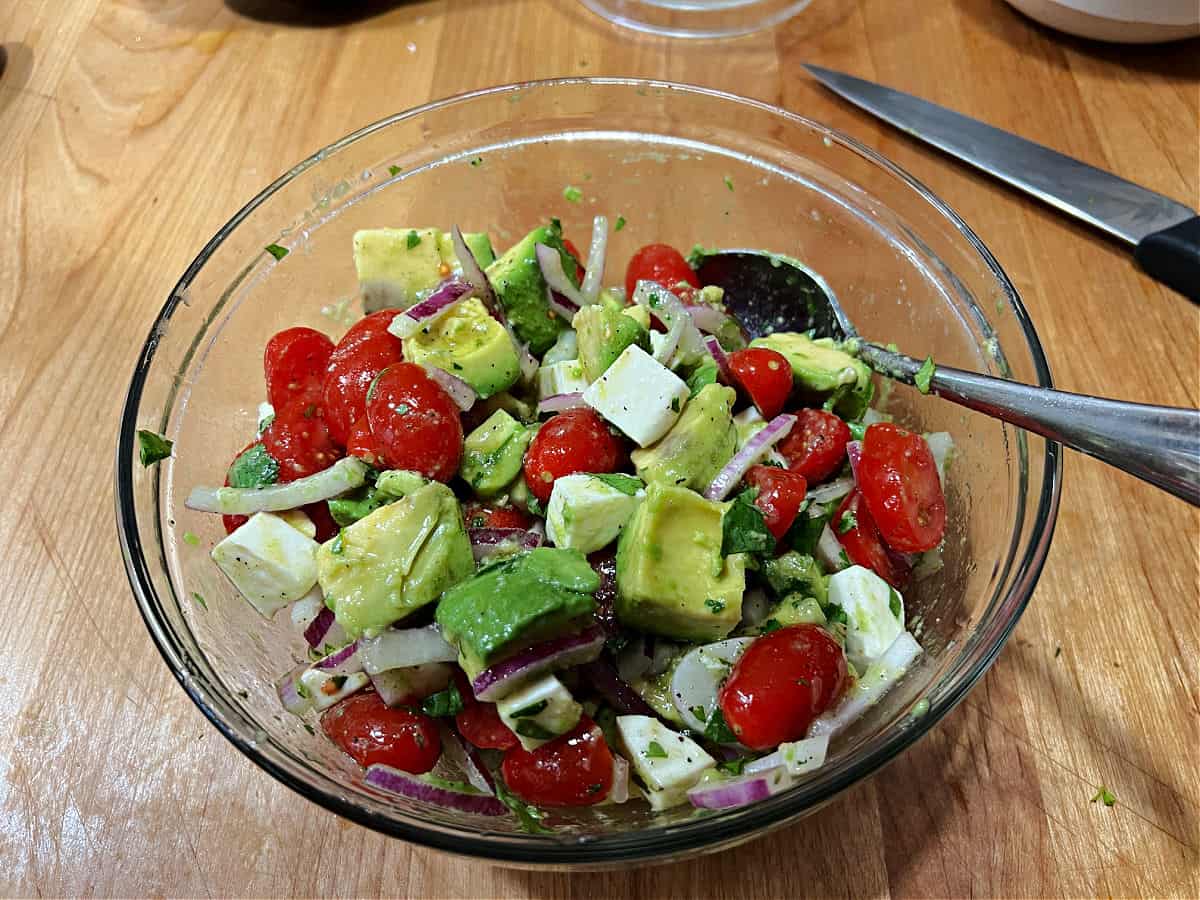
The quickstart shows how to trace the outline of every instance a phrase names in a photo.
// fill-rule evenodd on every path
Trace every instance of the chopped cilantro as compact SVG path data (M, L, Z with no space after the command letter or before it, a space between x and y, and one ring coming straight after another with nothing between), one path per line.
M734 185L732 177L728 175L725 175L723 180L725 185L730 192L734 192Z
M344 551L344 536L345 528L341 528L332 543L330 548L330 552L335 555L342 555Z
M898 619L902 616L902 602L899 593L893 588L889 586L889 608L893 616Z
M189 530L182 535L182 540L186 543L192 546L198 546L200 542L200 538Z
M402 171L402 167L395 165L389 165L388 169L389 175L393 177L397 175Z
M583 192L577 187L572 185L568 185L564 187L562 194L567 201L573 203L580 203L583 197Z
M415 229L414 230L410 230L406 237L406 247L410 250L418 246L421 242L421 238Z
M288 255L289 249L273 243L266 246L265 249L276 261L281 260Z
M643 482L637 477L619 473L599 473L589 476L600 481L610 487L628 496L635 496L644 486Z
M648 744L644 754L648 758L656 758L665 759L668 755L660 743L652 740Z
M205 600L203 596L199 593L193 591L191 595L194 601L200 606L207 611L207 605Z
M304 682L298 679L295 682L295 688L298 696L304 699L311 699L311 694L308 688Z
M839 562L843 568L849 568L852 564L844 548L839 551Z
M622 633L609 638L605 643L605 647L611 654L616 655L628 645L630 641L628 634Z
M678 413L680 410L679 399L676 397L671 400L670 407L672 411Z
M726 605L724 601L707 597L704 602L705 606L709 608L715 616L724 611Z
M698 705L690 707L690 712L702 723L706 721L709 716L703 706Z
M1061 646L1056 646L1054 656L1057 659L1061 654L1062 650Z
M589 795L599 793L603 788L603 784L604 783L600 782L587 785L586 791Z
M717 764L716 768L721 771L731 775L739 775L743 774L745 766L750 760L746 757L739 757L733 759L721 761Z
M512 793L500 778L496 778L494 786L497 798L507 806L516 816L522 830L528 833L536 833L546 834L553 831L540 823L546 818L546 813L534 805L526 803Z
M425 698L421 705L421 711L427 715L434 717L445 717L454 715L464 709L464 704L455 683L451 682L448 687Z
M536 722L528 719L523 719L516 724L515 731L520 736L538 740L548 741L558 736Z
M936 371L936 366L931 357L927 357L914 377L914 382L919 391L923 394L928 394L930 391L930 383Z
M473 167L477 167L481 166L484 162L483 157L479 156L472 159L469 164Z
M858 527L856 513L852 510L845 513L839 521L837 525L837 532L844 535Z
M842 624L844 625L848 623L848 618L844 609L840 604L832 603L825 608L826 621L830 624Z
M511 718L523 718L536 716L547 708L550 701L543 699L511 713Z
M768 618L761 626L760 630L762 634L770 633L783 627L782 623L778 619L772 618Z
M626 225L626 218L622 215L618 215L614 227L614 231L617 232L621 231Z
M823 509L819 515L814 516L809 514L811 510L797 516L793 524L785 536L784 541L792 549L802 554L813 555L820 536L830 516L829 510Z
M236 488L258 488L278 482L279 468L278 461L269 454L262 442L253 445L238 456L230 466L227 475L229 486Z
M720 744L735 743L738 739L726 722L719 707L715 707L705 727L704 736L708 739Z
M349 677L345 675L335 675L330 678L329 683L335 688L334 693L341 691Z
M173 442L158 434L141 428L137 433L139 448L139 458L142 465L147 467L169 457L172 451Z
M544 518L546 514L544 505L535 496L530 496L526 503L527 512L531 515Z
M1091 799L1092 803L1102 802L1107 807L1112 807L1116 801L1115 797L1105 786L1101 785L1096 793Z
M738 495L722 517L722 555L726 556L735 553L770 553L774 551L776 542L774 537L767 527L763 514L754 503L757 491L749 488Z

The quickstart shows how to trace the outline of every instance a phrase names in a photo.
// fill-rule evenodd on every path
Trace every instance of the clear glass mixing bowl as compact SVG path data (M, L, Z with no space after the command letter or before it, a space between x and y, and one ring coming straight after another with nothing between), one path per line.
M266 338L283 327L305 325L340 334L356 286L350 236L364 227L459 224L467 231L487 231L501 248L550 215L561 216L567 233L583 241L594 214L623 215L628 223L610 242L611 281L637 246L650 242L765 248L805 259L833 286L864 336L897 343L916 356L1050 386L1050 376L1040 343L1012 283L966 224L912 177L849 137L775 107L706 89L622 79L572 79L505 86L433 103L368 126L298 164L239 211L189 265L152 326L129 388L116 454L117 514L129 578L146 624L175 677L214 725L255 763L304 796L354 821L417 844L516 865L604 866L725 848L814 811L849 786L877 771L946 715L991 665L1030 597L1051 541L1060 488L1060 448L1036 437L901 386L891 391L885 407L913 428L951 431L959 445L948 492L950 516L944 571L913 589L907 604L927 654L905 681L833 745L828 765L789 791L747 808L713 814L681 808L657 815L640 803L553 812L553 835L528 835L507 819L485 819L391 797L364 785L361 771L302 720L281 710L272 682L306 655L285 614L266 622L237 595L208 557L207 548L224 534L219 518L185 510L183 500L192 485L220 483L224 467L251 435L263 390L261 356ZM147 470L136 463L136 428L163 432L175 442L173 458ZM291 250L278 262L262 248L274 242ZM567 184L581 189L581 202L563 199Z

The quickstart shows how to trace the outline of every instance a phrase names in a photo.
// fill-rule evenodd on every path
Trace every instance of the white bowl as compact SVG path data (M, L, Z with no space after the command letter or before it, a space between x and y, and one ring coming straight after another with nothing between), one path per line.
M1119 43L1150 43L1184 39L1200 35L1200 4L1195 0L1007 0L1012 6L1031 18L1049 27L1081 37Z

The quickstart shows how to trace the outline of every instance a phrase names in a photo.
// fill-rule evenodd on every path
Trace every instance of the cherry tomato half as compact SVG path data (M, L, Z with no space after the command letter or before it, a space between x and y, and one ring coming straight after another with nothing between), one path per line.
M803 474L809 484L817 484L832 475L841 465L846 455L846 446L852 436L846 423L834 414L816 409L801 409L796 413L797 420L790 432L777 446L779 453L787 460L789 470Z
M827 631L815 624L801 624L782 628L756 639L737 661L718 698L723 716L741 743L755 750L771 749L782 742L794 741L804 736L813 720L831 706L844 690L848 677L847 664L841 647Z
M923 438L891 423L875 423L868 427L864 436L862 456L858 465L858 483L864 501L887 544L895 550L912 553L927 551L937 546L945 535L946 505L935 462L927 443Z
M417 364L400 362L390 366L377 377L366 401L366 410L371 430L388 467L415 471L431 479L448 483L457 473L462 454L464 439L458 407L446 392Z
M571 807L593 805L606 798L613 782L613 758L600 730L586 715L573 730L531 751L516 747L506 752L501 767L505 783L511 791L529 803L547 807Z
M481 502L466 503L463 513L467 528L514 528L527 529L532 526L533 520L528 514L515 506L507 505L486 504Z
M385 309L365 316L351 327L336 345L334 354L343 357L350 355L363 344L377 341L390 343L398 358L401 351L401 341L387 330L395 316L401 312L396 309Z
M844 549L851 563L869 568L895 588L903 589L910 575L910 568L900 559L888 552L874 520L858 489L854 489L843 501L831 520L830 525Z
M379 468L383 467L384 454L381 447L371 431L369 421L364 413L351 428L346 441L346 454L360 459L372 466Z
M279 332L268 341L264 353L264 370L269 402L278 409L297 396L319 396L330 356L334 348L333 342L324 334L311 328L295 327Z
M754 502L763 514L768 528L777 540L781 540L793 523L799 511L807 492L807 480L798 473L772 466L756 465L749 469L745 477L746 483L760 490Z
M500 718L495 703L482 702L475 698L465 674L460 669L456 669L454 676L464 707L455 717L455 723L462 737L475 747L483 749L508 750L519 745L519 738Z
M699 288L700 284L696 275L680 252L668 244L650 244L639 249L630 260L626 270L625 285L627 298L632 298L637 282L641 280L653 280L670 290L682 281L695 288Z
M786 358L777 351L766 348L748 348L732 352L728 356L730 367L738 383L764 418L769 420L781 413L793 386L793 376L791 367Z
M432 769L440 756L441 746L437 724L432 718L401 707L387 707L375 691L352 695L329 709L321 717L321 729L337 746L363 766L382 764L415 774L425 773Z
M329 467L340 458L341 452L331 437L320 406L314 398L298 396L276 411L275 418L262 434L262 442L267 451L279 464L278 482L286 483L315 473Z
M345 356L335 352L331 359L324 383L322 398L327 421L332 435L339 444L345 445L349 440L350 431L355 423L365 418L366 396L371 384L382 370L401 360L400 354L391 343L380 339L373 339L361 342Z
M587 407L579 407L558 413L541 427L531 443L524 460L524 471L526 484L537 499L545 504L549 500L555 478L577 473L608 473L616 471L625 463L627 456L623 443L595 411Z

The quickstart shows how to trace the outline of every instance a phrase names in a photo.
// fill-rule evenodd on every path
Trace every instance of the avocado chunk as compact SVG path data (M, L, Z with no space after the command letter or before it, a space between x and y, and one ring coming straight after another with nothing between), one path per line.
M823 606L828 603L828 578L823 575L814 558L810 555L790 551L778 557L765 560L763 567L763 573L774 594L779 597L790 594L814 598Z
M600 585L599 577L579 551L540 547L485 567L472 578L453 587L442 596L436 611L436 619L446 640L458 649L462 666L472 678L492 663L526 646L577 630L595 607L593 595Z
M474 570L473 554L465 530L459 505L451 490L441 483L429 483L342 529L338 536L321 545L317 553L318 579L327 603L350 638L374 634L436 599L449 588L471 575Z
M732 388L711 384L702 389L686 406L678 420L663 438L649 448L634 450L631 456L638 475L646 482L680 486L702 492L732 458L737 448L737 432L731 412L737 394Z
M407 308L426 296L449 274L461 271L461 264L457 258L449 235L435 228L381 228L357 231L353 238L354 259L367 314L388 307ZM482 266L490 265L495 257L487 234L473 233L464 235L464 240Z
M559 333L569 324L550 310L547 297L547 285L537 262L535 244L544 244L560 253L567 277L578 287L579 281L578 266L563 245L561 224L553 219L550 224L536 228L488 267L486 273L513 328L521 341L526 342L534 355L541 357L554 343Z
M340 527L345 527L365 517L382 506L402 498L427 483L427 479L415 472L404 470L389 470L378 474L374 484L364 485L349 493L328 501L328 508L333 519Z
M490 497L502 492L521 470L524 454L533 432L502 409L498 409L466 437L460 475L481 497Z
M636 344L644 350L650 351L649 332L635 319L607 306L596 304L583 307L574 315L572 324L577 333L579 359L584 375L589 383L598 379L629 345Z
M682 640L708 642L725 637L740 621L744 582L745 556L739 553L721 557L723 504L712 502L685 488L653 483L647 486L646 496L619 538L616 565L617 589L616 612L620 622L640 630Z
M779 352L787 359L800 386L811 394L833 397L839 412L851 418L859 418L868 406L874 391L870 367L852 355L841 345L829 338L814 339L803 333L779 332L751 341L751 347L765 347Z
M406 359L415 363L433 365L465 381L483 398L505 390L519 380L520 367L516 349L505 328L493 318L479 299L471 298L457 304L453 310L403 341L403 351Z

